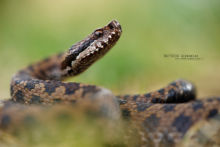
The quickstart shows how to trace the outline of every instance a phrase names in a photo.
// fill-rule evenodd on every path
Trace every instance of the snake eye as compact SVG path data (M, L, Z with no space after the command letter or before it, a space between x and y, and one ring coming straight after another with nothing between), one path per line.
M110 29L113 29L114 27L112 23L111 23L108 25Z
M103 34L103 32L99 30L95 32L95 34L97 37L101 37Z

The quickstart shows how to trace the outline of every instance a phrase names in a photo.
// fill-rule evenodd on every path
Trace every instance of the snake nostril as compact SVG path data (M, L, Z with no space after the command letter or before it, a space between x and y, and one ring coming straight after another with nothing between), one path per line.
M122 31L122 30L121 26L118 21L114 20L112 21L108 24L108 27L111 29L116 29L120 31L121 33Z
M112 21L108 24L108 26L111 30L112 29L119 27L120 25L116 20L114 20Z

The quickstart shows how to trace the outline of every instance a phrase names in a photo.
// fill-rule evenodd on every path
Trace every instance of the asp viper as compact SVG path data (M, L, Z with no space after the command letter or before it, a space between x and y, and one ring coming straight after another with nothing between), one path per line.
M66 52L49 57L17 72L13 77L11 83L11 95L12 99L2 102L2 110L0 114L0 124L1 128L4 127L12 115L6 117L5 112L18 103L23 105L38 104L51 104L59 102L65 102L76 103L83 99L94 99L100 101L100 107L104 108L104 114L114 119L121 117L133 122L138 126L139 130L140 139L143 145L149 145L149 142L153 142L153 144L172 144L180 142L190 128L200 121L207 120L216 116L220 110L220 98L213 98L202 100L196 100L196 91L194 85L187 81L182 79L174 81L162 89L144 94L115 96L110 90L93 85L70 82L62 82L60 81L70 76L75 76L83 72L95 62L106 54L115 44L119 39L122 33L121 25L115 19L104 27L97 29L81 41L80 41L75 44ZM8 105L9 101L14 103Z

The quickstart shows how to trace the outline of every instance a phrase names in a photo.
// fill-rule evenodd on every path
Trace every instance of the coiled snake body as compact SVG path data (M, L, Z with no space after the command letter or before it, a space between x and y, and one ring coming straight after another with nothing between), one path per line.
M100 103L100 107L104 105L104 114L111 118L116 119L120 116L120 111L122 117L138 124L140 139L143 145L150 140L154 143L162 143L167 142L172 144L177 143L181 140L189 129L197 122L201 120L207 120L217 115L220 109L220 99L195 100L196 96L195 87L190 82L183 80L177 80L171 83L167 86L157 91L144 94L131 95L115 96L109 90L92 85L71 82L69 83L61 82L64 78L77 75L81 73L110 50L120 37L122 30L120 25L117 21L113 20L108 25L96 30L85 38L85 39L75 44L66 52L52 56L46 59L21 70L13 76L11 83L11 93L12 99L9 101L24 104L51 104L59 102L65 102L76 103L83 99L93 99ZM14 115L6 115L4 111L12 107L7 105L8 101L5 100L2 104L3 110L0 115L1 124L0 125L2 128L6 126L6 117L8 119Z

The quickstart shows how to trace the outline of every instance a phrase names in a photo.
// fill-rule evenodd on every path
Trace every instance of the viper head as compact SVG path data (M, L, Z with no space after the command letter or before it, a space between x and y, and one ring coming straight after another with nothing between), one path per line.
M122 30L120 25L115 19L105 26L101 28L97 29L88 36L83 40L73 45L69 50L64 60L61 65L61 69L68 75L75 75L79 74L85 70L92 64L106 54L113 46L118 40L119 39L122 32Z

